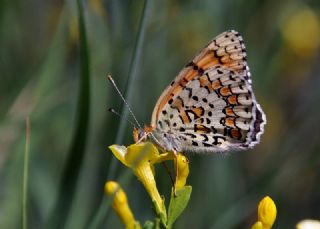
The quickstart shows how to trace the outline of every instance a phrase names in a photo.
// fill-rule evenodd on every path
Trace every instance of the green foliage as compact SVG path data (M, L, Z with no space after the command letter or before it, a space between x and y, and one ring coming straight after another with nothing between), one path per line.
M159 209L158 210L158 206L154 200L153 202L153 206L154 204L155 211L158 217L159 218L155 220L159 220L161 223L161 225L166 225L167 223L167 217L166 212L164 212ZM154 224L154 226L157 226L157 224Z
M191 186L185 186L176 190L176 196L175 196L173 191L172 190L171 197L168 212L168 219L167 224L168 228L171 228L173 224L180 215L183 212L187 205L191 196L192 188Z
M67 156L66 163L62 175L57 200L48 224L48 228L63 228L68 218L70 209L73 201L76 185L85 153L87 140L90 114L90 61L88 51L87 37L82 2L81 0L77 0L78 14L79 32L80 44L79 42L80 50L80 64L81 68L80 72L78 104L75 130L71 144L70 150Z

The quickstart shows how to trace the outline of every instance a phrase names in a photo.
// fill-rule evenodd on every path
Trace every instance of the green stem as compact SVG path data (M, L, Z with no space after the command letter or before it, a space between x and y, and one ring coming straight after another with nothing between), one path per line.
M28 116L26 119L26 138L24 154L23 176L22 198L22 229L27 229L27 199L28 179L28 173L29 161L30 141L30 120Z

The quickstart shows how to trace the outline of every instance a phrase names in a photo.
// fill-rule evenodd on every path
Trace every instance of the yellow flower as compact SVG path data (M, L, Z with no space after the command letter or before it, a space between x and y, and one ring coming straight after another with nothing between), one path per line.
M166 222L166 218L167 216L164 201L160 195L156 186L156 182L154 176L154 164L167 160L171 160L175 157L172 153L168 153L160 154L156 147L152 144L148 142L144 143L130 145L127 149L125 146L113 145L109 147L118 160L120 160L123 164L132 169L136 176L144 186L151 198L155 206L155 210L160 216L163 222Z
M105 192L108 196L112 196L114 197L112 206L114 210L117 214L127 229L140 229L141 227L139 223L135 220L130 208L128 204L126 195L117 182L112 181L108 181L105 185Z
M264 229L262 222L258 221L250 228L253 229Z
M276 206L273 200L268 196L265 196L260 202L258 206L258 221L250 228L253 229L260 229L258 228L265 229L270 229L274 223L274 222L276 218L277 211Z
M296 229L320 229L320 221L316 220L308 219L300 221L296 226Z
M179 153L175 159L176 161L177 159L178 173L176 178L176 182L175 186L177 190L178 189L184 187L186 183L186 180L189 174L189 166L187 158L184 155L180 154Z
M306 7L301 7L286 19L282 27L281 31L284 38L291 50L295 52L299 56L304 57L308 57L313 55L317 50L320 46L320 38L319 40L320 32L320 26L319 21L317 17L317 13L310 8Z

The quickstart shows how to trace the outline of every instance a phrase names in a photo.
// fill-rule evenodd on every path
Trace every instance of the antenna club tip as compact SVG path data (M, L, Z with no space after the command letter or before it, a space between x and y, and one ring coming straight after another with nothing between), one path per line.
M113 79L111 75L112 74L108 74L107 78L109 79L107 80L113 81Z
M118 113L112 108L108 108L108 111L112 113Z

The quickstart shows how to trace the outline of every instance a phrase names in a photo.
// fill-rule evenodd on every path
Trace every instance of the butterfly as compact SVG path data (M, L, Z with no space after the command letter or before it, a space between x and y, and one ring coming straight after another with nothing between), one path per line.
M164 91L156 103L152 114L151 125L133 131L133 135L136 142L149 138L165 151L178 152L194 152L198 153L205 152L210 153L231 150L241 150L251 148L259 142L266 123L266 117L261 107L257 102L252 89L252 83L249 68L246 61L246 51L242 36L234 30L229 30L217 36L206 46L185 66L171 83Z

